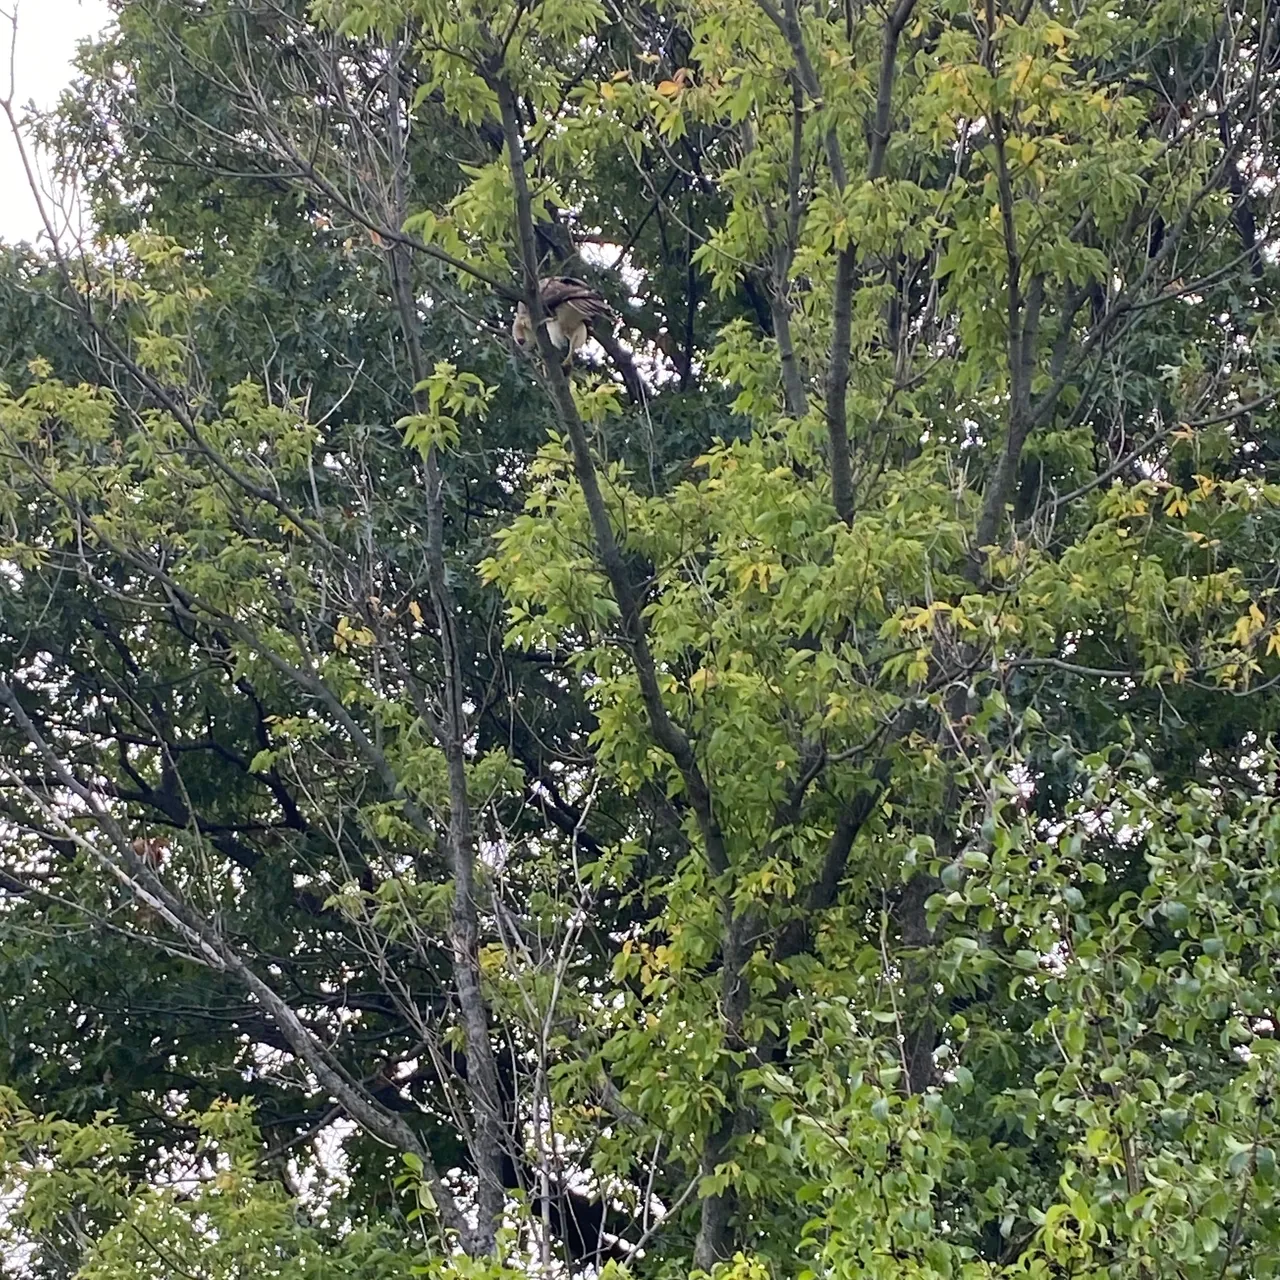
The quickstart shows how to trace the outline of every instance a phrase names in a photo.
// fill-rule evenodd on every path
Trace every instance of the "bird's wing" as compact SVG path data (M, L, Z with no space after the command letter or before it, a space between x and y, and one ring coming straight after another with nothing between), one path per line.
M606 300L599 292L583 281L570 277L552 277L539 281L540 298L546 311L556 315L563 327L567 321L581 321L589 324L596 320L613 317L613 311Z

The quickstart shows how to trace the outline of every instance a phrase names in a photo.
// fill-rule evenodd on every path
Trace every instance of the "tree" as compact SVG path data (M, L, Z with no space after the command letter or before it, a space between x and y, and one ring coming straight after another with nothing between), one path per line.
M655 1276L726 1266L735 1274L1261 1276L1274 1273L1275 767L1269 739L1277 673L1273 102L1280 56L1272 6L849 5L811 11L766 0L627 8L589 3L186 7L130 0L88 83L45 134L127 247L53 256L34 291L50 350L14 372L0 408L6 537L0 635L10 996L36 988L5 1065L28 1107L64 1109L98 1141L102 1101L118 1105L140 1142L111 1141L103 1172L150 1196L220 1094L245 1095L265 1125L237 1139L275 1177L283 1155L345 1116L355 1177L341 1211L379 1237L398 1223L378 1184L406 1171L429 1220L417 1265L591 1269L610 1259ZM624 315L594 362L568 371L540 327L536 357L515 358L499 335L517 299L541 322L536 283L548 264L593 273ZM126 1195L80 1234L86 1275L126 1273L111 1232L133 1212ZM168 1053L103 1086L107 1058L131 1059L161 1028ZM79 1038L92 1069L71 1084L63 1061ZM127 999L127 1035L102 1015ZM68 347L67 306L88 352Z

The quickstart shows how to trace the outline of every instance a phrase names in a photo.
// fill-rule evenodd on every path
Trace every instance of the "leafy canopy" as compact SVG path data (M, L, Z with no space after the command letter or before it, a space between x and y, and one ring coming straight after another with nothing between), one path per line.
M1275 1106L1280 864L1273 726L1280 666L1274 107L1280 58L1271 2L800 4L767 0L208 3L129 0L41 139L94 202L99 241L0 261L0 949L0 1067L6 1268L33 1277L596 1274L904 1280L1272 1276L1280 1269ZM547 339L535 282L560 272L589 277L623 318L569 369ZM537 350L519 353L504 336L517 300L534 315Z

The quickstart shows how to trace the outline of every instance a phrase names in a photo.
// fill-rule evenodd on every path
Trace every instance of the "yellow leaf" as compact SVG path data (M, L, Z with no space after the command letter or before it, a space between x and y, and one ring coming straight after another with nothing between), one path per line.
M416 600L411 600L408 605L409 610L415 621L421 624L423 621L423 615L422 610L419 604Z
M615 87L610 83L602 83L599 87L600 96L608 101L615 97Z
M1247 614L1238 618L1231 631L1231 642L1240 647L1247 646L1265 623L1265 616L1255 603L1251 603Z
M914 659L908 665L906 671L906 678L909 683L916 684L923 682L928 676L930 651L922 647L917 649Z
M657 86L657 92L663 96L672 97L678 95L680 91L680 85L673 80L668 80L661 81Z
M688 685L691 692L705 692L716 685L717 681L715 673L701 666L697 671L693 672L688 679Z

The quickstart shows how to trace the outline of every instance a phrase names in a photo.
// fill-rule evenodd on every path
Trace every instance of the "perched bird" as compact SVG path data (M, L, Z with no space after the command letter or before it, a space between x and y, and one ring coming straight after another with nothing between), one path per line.
M565 363L586 342L589 326L600 320L615 320L616 316L603 296L588 284L576 278L557 276L539 280L539 295L546 318L547 333L554 346L565 351ZM512 326L512 338L522 348L534 341L533 325L525 302L519 302Z

